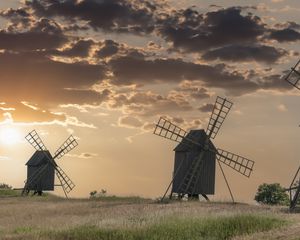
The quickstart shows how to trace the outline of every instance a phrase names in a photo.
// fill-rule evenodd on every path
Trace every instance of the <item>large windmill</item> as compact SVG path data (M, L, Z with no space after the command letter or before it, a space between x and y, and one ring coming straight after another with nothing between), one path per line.
M226 165L244 176L249 177L253 169L254 161L248 159L224 150L215 148L211 140L215 138L233 104L224 98L217 97L206 131L202 129L196 130L191 130L189 133L162 117L159 120L155 128L154 133L155 134L179 143L175 149L175 159L173 177L162 199L163 201L172 185L170 199L175 193L180 199L187 194L189 197L198 197L200 193L204 198L208 200L207 194L214 194L215 188L215 164L218 163L228 188L233 202L234 200L231 190L222 167L221 163Z
M300 200L300 165L291 183L289 188L287 190L289 191L290 199L290 208L291 210L295 208L297 204ZM300 70L299 68L300 60L299 60L294 67L292 67L290 71L285 78L286 81L299 90L300 90Z
M45 146L43 142L35 130L33 130L25 137L28 142L34 147L36 151L26 164L27 166L27 180L25 181L25 185L22 192L22 195L27 195L32 190L40 195L41 195L42 191L53 191L55 184L55 173L59 181L62 188L64 192L66 197L69 192L76 186L63 170L61 167L59 167L55 160L60 158L70 151L75 148L78 144L75 138L71 135L57 150L53 157L50 153Z

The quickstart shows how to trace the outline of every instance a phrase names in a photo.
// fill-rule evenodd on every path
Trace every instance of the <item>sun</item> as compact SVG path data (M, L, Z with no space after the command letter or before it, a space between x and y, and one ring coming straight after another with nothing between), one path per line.
M15 144L21 140L21 138L20 134L17 129L10 127L6 127L2 129L0 129L0 141L4 144L11 145Z

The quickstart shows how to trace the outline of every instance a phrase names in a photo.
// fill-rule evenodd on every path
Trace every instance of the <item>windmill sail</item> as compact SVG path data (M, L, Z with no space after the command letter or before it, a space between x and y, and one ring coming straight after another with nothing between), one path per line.
M36 150L42 151L46 151L47 149L44 144L43 142L35 130L31 131L25 138Z
M217 152L217 160L223 163L236 171L241 174L247 177L250 177L254 165L254 161L248 159L243 157L221 149L218 149Z
M207 134L209 138L214 139L216 136L223 123L231 108L233 104L233 103L224 98L222 98L218 96L215 103L207 128L206 133Z
M61 167L57 166L55 167L56 171L56 174L58 178L65 193L69 193L75 186L75 184L73 182L67 175L63 170Z
M300 70L299 68L300 60L299 60L294 67L292 67L290 71L285 78L286 81L296 88L300 90Z
M55 154L53 158L54 159L59 159L66 154L76 147L78 144L75 138L71 135L58 149L55 153Z

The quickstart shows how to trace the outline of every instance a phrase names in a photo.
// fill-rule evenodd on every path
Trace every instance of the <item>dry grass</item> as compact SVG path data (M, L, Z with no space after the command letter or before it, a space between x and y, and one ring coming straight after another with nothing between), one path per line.
M271 219L283 219L288 220L289 224L271 233L260 233L245 237L245 236L235 239L297 239L300 235L300 214L289 214L276 207L263 207L244 204L212 203L186 202L178 202L170 204L158 204L151 201L133 198L121 199L115 199L111 201L100 199L93 200L81 199L74 199L68 200L57 198L0 198L0 239L32 239L32 236L39 236L34 239L43 239L43 233L50 233L50 239L78 239L76 238L66 237L70 228L76 231L87 231L81 227L92 227L91 231L102 229L114 231L117 229L129 230L134 229L142 229L164 223L170 222L170 219L187 219L191 221L202 219L233 219L237 216L259 216L263 217L267 216ZM278 238L274 238L275 233Z

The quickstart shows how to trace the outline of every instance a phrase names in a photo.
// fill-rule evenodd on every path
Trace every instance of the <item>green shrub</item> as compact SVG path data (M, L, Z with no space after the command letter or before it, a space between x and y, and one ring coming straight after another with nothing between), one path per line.
M258 188L258 190L255 196L255 200L260 203L268 204L273 205L287 205L289 201L289 198L287 194L285 193L285 189L278 183L269 184L263 183L265 184L261 184Z

